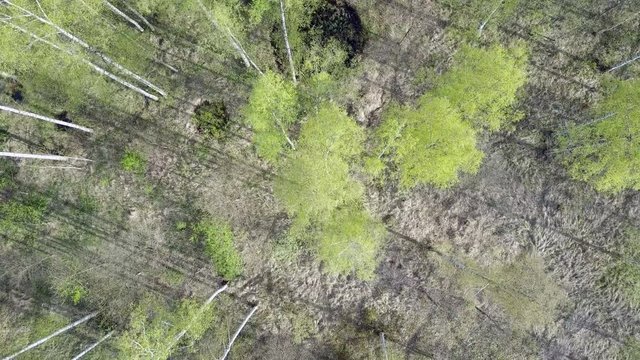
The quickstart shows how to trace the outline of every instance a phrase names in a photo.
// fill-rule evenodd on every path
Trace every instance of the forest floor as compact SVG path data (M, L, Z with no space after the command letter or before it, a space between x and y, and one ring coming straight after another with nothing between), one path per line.
M195 106L204 100L223 99L229 109L239 109L250 88L203 71L192 78L180 80L186 91L183 99L173 99L174 108L151 104L141 113L117 113L95 106L94 113L105 120L94 138L64 138L64 148L83 147L94 164L83 170L21 169L18 178L41 192L52 185L51 171L56 171L55 187L78 190L92 196L96 209L88 215L79 199L60 198L48 221L40 257L67 257L69 264L91 264L95 268L78 270L78 274L101 286L88 292L109 294L112 319L124 316L142 289L173 299L191 296L203 299L220 286L209 260L176 224L206 217L225 219L232 225L245 265L242 280L231 283L229 292L237 302L238 319L256 302L262 306L250 330L259 340L252 345L255 359L336 358L347 343L364 343L360 358L373 357L380 332L385 332L390 348L408 359L446 358L446 340L470 323L481 324L462 335L470 350L488 340L477 333L486 332L504 340L499 322L484 321L482 312L468 309L449 278L449 269L427 249L432 246L446 246L482 265L513 260L518 254L534 249L542 255L550 272L568 293L571 301L553 328L546 329L539 340L545 359L611 359L627 337L640 332L640 317L617 296L601 289L596 282L630 227L640 228L640 195L634 191L615 196L600 195L587 186L569 179L554 152L554 134L561 132L567 119L575 119L594 96L595 79L572 65L572 57L587 58L598 44L586 33L582 39L562 37L560 32L554 41L537 44L531 51L531 78L522 101L526 117L510 131L482 138L482 149L486 155L480 172L447 191L423 187L404 193L391 186L367 188L367 204L391 231L382 254L375 281L365 282L350 276L327 275L317 261L303 250L290 249L285 237L288 224L287 215L274 198L271 186L275 174L254 154L248 129L234 122L230 138L220 143L200 135L191 120ZM378 124L382 106L392 101L411 102L429 88L436 72L446 70L453 48L444 35L448 14L428 1L405 2L360 0L351 2L365 16L376 16L375 39L368 42L360 59L360 71L349 80L359 95L350 108L351 115L367 127ZM124 150L134 149L148 158L145 174L126 173L117 168ZM26 310L32 305L19 294L20 278L4 285L5 299ZM15 251L14 264L4 263L5 269L21 266L17 248L5 250L4 259ZM62 234L61 224L72 224L82 235ZM516 30L505 37L514 40L523 35ZM78 251L74 242L85 242L86 250Z

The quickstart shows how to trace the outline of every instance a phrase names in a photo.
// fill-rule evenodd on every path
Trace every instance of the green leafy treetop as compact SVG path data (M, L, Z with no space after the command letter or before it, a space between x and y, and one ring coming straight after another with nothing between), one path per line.
M507 49L498 45L486 49L465 46L456 54L454 66L446 73L440 77L436 87L432 92L433 96L447 98L453 107L460 111L462 118L477 127L491 131L496 131L500 129L507 123L519 121L522 115L514 112L512 107L516 104L518 90L525 84L527 77L526 67L527 61L525 46L517 46Z
M335 274L353 272L361 279L371 278L376 265L377 256L384 234L384 228L365 211L362 202L363 187L351 177L350 170L351 166L363 151L364 132L343 110L332 104L326 103L320 106L319 111L302 126L298 149L288 157L278 178L275 183L275 193L295 221L290 231L291 236L298 237L312 233L313 241L317 241L318 256L324 263L328 271Z
M411 188L420 184L431 184L444 189L456 183L461 172L474 173L479 169L483 156L482 152L476 149L476 135L470 125L462 121L460 114L452 107L447 99L433 97L426 95L420 100L418 108L394 106L385 115L384 122L377 132L377 137L382 149L377 150L380 157L394 150L393 160L396 164L400 172L400 185L405 188Z
M258 79L252 91L249 102L244 111L247 122L251 125L254 131L254 141L259 155L265 159L273 163L277 162L285 146L294 146L288 134L289 127L294 124L297 118L297 110L298 96L294 86L276 73L269 71Z
M307 226L312 219L327 220L336 208L342 205L359 201L363 192L361 185L353 180L349 172L351 164L363 150L364 132L347 115L344 111L331 104L323 104L317 113L308 120L302 127L297 150L290 155L275 183L275 193L298 223L302 226Z
M596 109L596 117L602 120L590 124L577 126L569 130L567 136L563 137L560 142L565 156L564 161L572 177L593 184L597 190L605 192L616 193L626 189L640 190L640 80L613 81L610 93Z

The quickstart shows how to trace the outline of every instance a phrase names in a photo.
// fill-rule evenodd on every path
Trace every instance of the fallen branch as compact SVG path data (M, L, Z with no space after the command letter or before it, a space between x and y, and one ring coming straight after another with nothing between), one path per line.
M112 331L106 335L83 351L72 359L73 360L77 360L81 358L96 347L101 343L110 338L114 333L114 331Z
M225 350L225 352L221 358L220 360L225 360L229 353L231 349L234 342L244 327L255 312L259 306L255 306L247 316L241 324L240 326L234 334Z
M75 160L89 162L93 161L85 158L69 157L55 155L43 154L28 154L22 153L4 152L0 152L0 157L22 158L31 159L36 159L58 161L73 161Z
M125 13L120 10L109 2L105 0L104 2L106 6L116 14L123 18L128 22L134 26L138 30L141 32L144 32L144 28L141 27L140 24L131 18Z
M5 106L0 105L0 110L20 115L52 123L63 126L80 130L89 133L93 133L93 130L88 128L77 125L72 123L59 120L47 117L33 113L20 110Z
M289 61L294 85L297 85L297 81L295 68L293 60L292 53L288 37L288 33L286 23L285 13L284 0L280 0L280 8L282 25L285 43L286 48Z
M0 19L0 21L12 27L13 29L26 34L37 40L38 40L58 50L66 53L74 57L77 57L81 61L93 68L96 71L101 74L138 93L153 100L158 101L158 97L126 81L83 58L71 51L63 48L25 29L6 20Z
M96 311L69 325L64 327L45 337L31 344L19 351L2 359L3 360L9 360L13 359L17 356L42 344L54 337L74 328L96 316L99 313Z

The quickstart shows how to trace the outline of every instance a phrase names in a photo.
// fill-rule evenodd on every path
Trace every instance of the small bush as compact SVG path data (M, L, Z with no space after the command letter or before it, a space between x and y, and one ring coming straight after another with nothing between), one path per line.
M139 153L135 151L131 150L127 150L124 155L121 161L121 165L123 170L133 173L138 174L143 174L146 170L146 159Z
M217 221L203 221L194 226L194 236L191 240L200 241L204 244L206 254L210 257L216 270L221 276L227 280L231 280L239 276L242 272L242 260L240 255L234 245L234 235L231 228L228 224Z
M212 102L206 101L197 107L195 111L194 120L196 127L199 132L217 139L221 139L225 137L227 131L229 126L229 116L227 112L226 107L223 101L216 101Z

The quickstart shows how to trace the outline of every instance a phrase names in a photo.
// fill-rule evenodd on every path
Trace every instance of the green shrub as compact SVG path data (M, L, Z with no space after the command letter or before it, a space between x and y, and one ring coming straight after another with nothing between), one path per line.
M241 275L243 266L241 257L234 245L234 235L232 229L228 224L218 221L203 221L195 225L194 230L194 236L191 240L200 241L204 244L206 254L210 257L216 270L221 276L227 280L231 280Z
M218 100L212 102L206 101L197 107L193 119L196 126L199 132L217 139L221 139L225 137L229 126L229 116L225 105L223 101Z
M138 152L131 150L127 150L121 160L121 165L122 169L128 172L139 174L143 174L146 170L146 159Z

